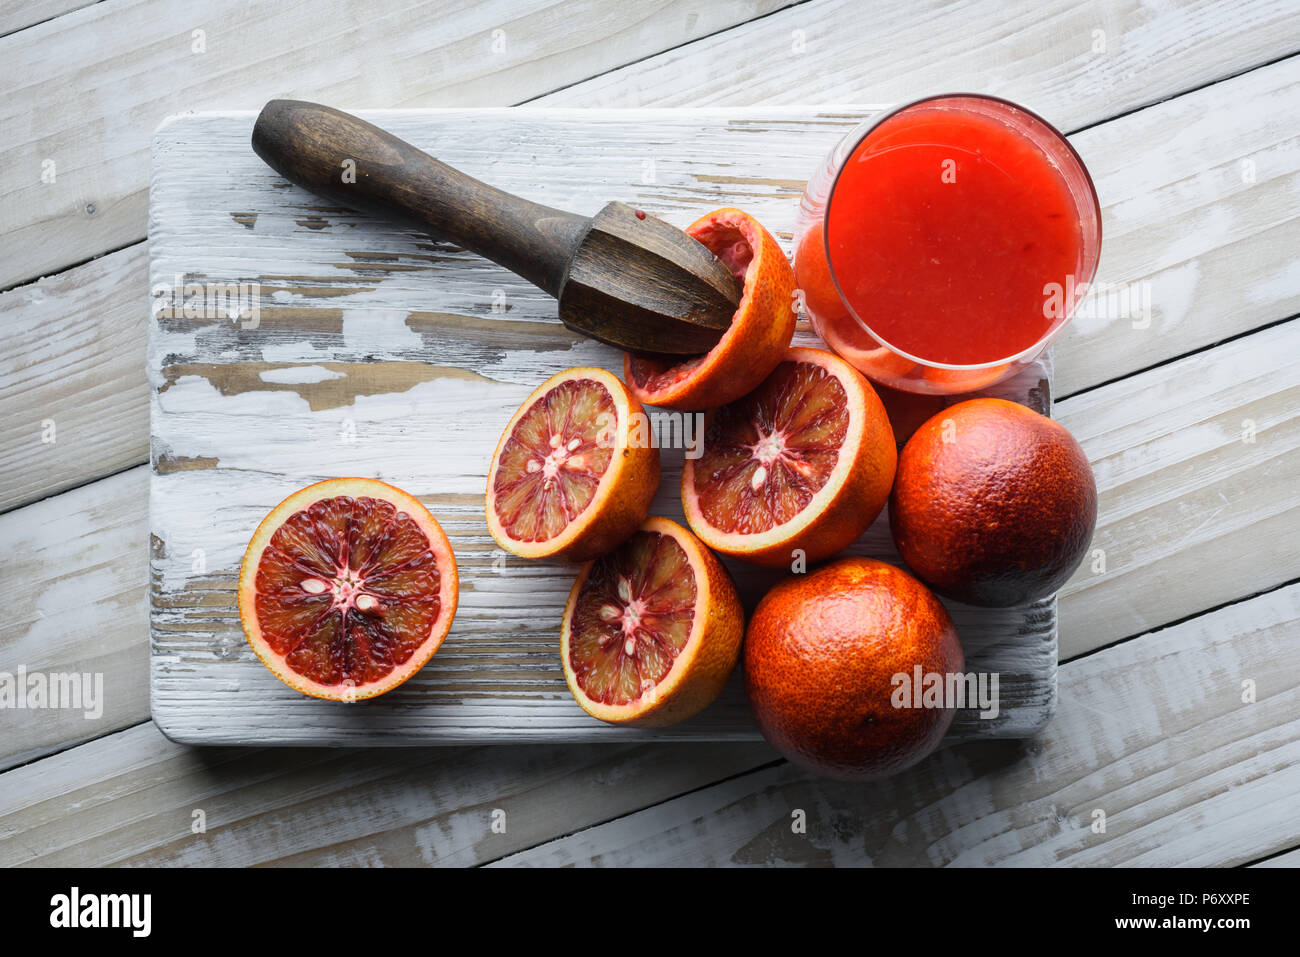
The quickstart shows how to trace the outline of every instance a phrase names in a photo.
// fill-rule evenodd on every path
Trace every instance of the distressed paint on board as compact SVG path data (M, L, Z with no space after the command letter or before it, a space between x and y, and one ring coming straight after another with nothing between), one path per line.
M569 697L558 662L558 623L576 569L552 562L526 562L497 550L481 517L485 475L500 429L538 381L567 366L597 365L621 372L620 352L576 337L556 323L554 302L494 265L405 229L378 224L286 185L247 148L252 114L179 117L156 135L151 210L151 289L155 297L149 355L154 470L151 482L152 708L157 724L177 740L207 743L310 744L416 744L532 740L758 740L737 676L716 705L689 723L653 732L615 728L590 719ZM356 708L308 699L285 688L257 662L243 640L233 593L239 562L251 531L270 508L295 489L328 476L350 474L380 477L419 496L442 522L457 554L462 592L455 626L436 658L400 690ZM864 114L742 110L603 113L480 110L381 112L369 117L474 176L548 204L589 214L615 196L682 225L713 208L740 203L788 242L801 175ZM1049 719L1055 700L1056 604L1051 600L1003 612L952 606L973 670L1000 673L1000 714L986 721L970 709L959 716L953 738L1030 736ZM262 296L256 318L185 307L186 285L258 283ZM1045 359L996 391L1049 412L1050 362ZM652 513L682 520L677 494L683 450L664 449L664 479ZM751 607L779 575L730 562L743 597ZM882 519L850 551L898 561ZM738 142L746 150L745 175L734 168ZM797 341L819 342L804 330Z

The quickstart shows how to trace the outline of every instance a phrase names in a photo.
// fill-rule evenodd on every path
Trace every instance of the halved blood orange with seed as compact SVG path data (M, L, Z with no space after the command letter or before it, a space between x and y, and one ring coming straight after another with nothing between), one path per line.
M625 360L625 379L633 395L643 403L681 410L702 410L722 405L748 393L772 371L791 341L796 323L793 270L778 242L755 218L735 208L724 208L703 217L684 230L721 260L742 284L742 299L729 327L710 353L690 358L628 353Z
M389 484L365 478L339 478L314 484L287 497L261 521L244 555L238 586L239 612L246 638L261 661L284 683L305 694L324 699L354 701L374 697L400 685L428 662L449 632L458 604L458 575L452 549L438 522L418 500Z
M651 518L616 550L583 566L569 596L561 627L561 654L566 681L577 702L592 716L609 723L658 728L681 721L703 710L722 690L738 659L744 627L743 610L730 577L716 557L686 529L667 519Z
M889 495L897 460L895 441L884 406L866 379L844 360L825 350L795 347L752 394L707 414L701 456L685 461L682 478L682 505L691 528L707 546L728 555L766 566L790 565L801 557L811 563L847 547L876 519Z
M503 549L526 558L556 557L570 561L584 561L608 552L632 534L646 518L659 481L659 452L650 440L648 421L641 405L614 374L602 369L578 367L556 374L535 390L510 419L498 444L488 475L485 508L489 532Z

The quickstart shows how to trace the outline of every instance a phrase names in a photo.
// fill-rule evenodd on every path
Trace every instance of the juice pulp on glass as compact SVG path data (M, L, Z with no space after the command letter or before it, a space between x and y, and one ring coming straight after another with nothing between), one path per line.
M840 173L825 217L830 263L845 299L875 338L917 358L943 364L971 365L1004 360L1034 346L1063 317L1059 296L1070 294L1082 268L1083 240L1079 208L1061 172L1029 136L994 117L959 108L920 107L884 120L858 145ZM857 324L842 308L824 321ZM842 339L862 339L861 331L844 329Z

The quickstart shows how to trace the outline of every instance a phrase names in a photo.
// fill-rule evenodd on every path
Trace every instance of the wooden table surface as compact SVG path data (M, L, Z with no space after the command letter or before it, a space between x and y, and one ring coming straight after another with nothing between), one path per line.
M1295 2L932 2L847 0L599 3L537 0L346 4L43 0L0 7L0 322L5 344L0 357L0 584L10 603L0 622L0 673L102 674L102 711L0 708L0 865L502 864L1300 865L1300 243L1300 11ZM947 747L905 775L863 786L810 778L760 743L533 745L393 750L191 748L169 742L151 722L148 695L147 183L151 132L176 111L255 109L272 96L296 95L350 108L542 105L589 107L887 104L954 89L988 92L1024 103L1066 130L1092 171L1105 212L1101 281L1150 294L1148 318L1079 317L1055 348L1057 415L1083 443L1095 470L1102 502L1093 553L1060 595L1059 712L1040 738Z

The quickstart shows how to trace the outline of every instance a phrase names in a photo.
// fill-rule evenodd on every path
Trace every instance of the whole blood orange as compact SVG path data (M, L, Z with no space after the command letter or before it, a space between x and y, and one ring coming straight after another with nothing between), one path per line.
M758 605L747 628L744 651L746 685L753 712L767 741L787 758L825 776L848 779L884 776L911 766L933 751L951 724L956 712L952 701L934 702L938 707L915 707L911 696L901 695L908 706L896 707L897 674L913 679L919 666L922 675L958 675L964 670L963 650L949 615L935 596L911 575L884 562L857 557L840 559L806 575L793 576L773 587Z
M561 626L561 654L566 681L577 702L591 715L606 722L644 727L667 726L696 714L718 697L738 658L744 628L743 611L729 575L718 560L696 538L678 524L662 518L651 518L627 541L611 553L583 566L571 591Z
M609 551L634 532L645 521L660 478L659 451L652 443L643 409L614 374L599 368L573 368L554 375L530 395L510 419L499 442L488 475L485 507L488 530L505 550L527 558L557 557L569 561L585 561Z
M1086 454L1064 426L1021 405L1003 399L983 398L958 403L933 416L915 432L901 453L890 509L891 528L899 552L913 571L939 593L976 606L1005 607L1038 600L1055 592L1072 574L1090 545L1097 514L1096 487Z
M241 566L238 589L239 612L246 638L261 661L283 682L302 693L320 698L353 701L378 696L403 683L432 657L449 630L457 608L458 575L451 547L439 524L417 499L383 482L361 478L340 478L317 483L290 495L266 516L252 537Z
M747 561L772 567L790 564L801 552L808 563L830 556L853 542L881 512L889 494L897 458L895 442L884 407L866 379L848 363L824 349L792 348L769 376L748 396L707 413L701 456L685 461L682 478L682 505L691 528L710 548Z
M682 410L702 410L724 404L748 393L773 370L791 341L796 323L793 270L776 240L750 215L728 207L710 213L687 228L686 232L713 252L743 284L742 299L727 331L709 353L685 359L663 355L626 354L624 377L634 396L644 403Z

